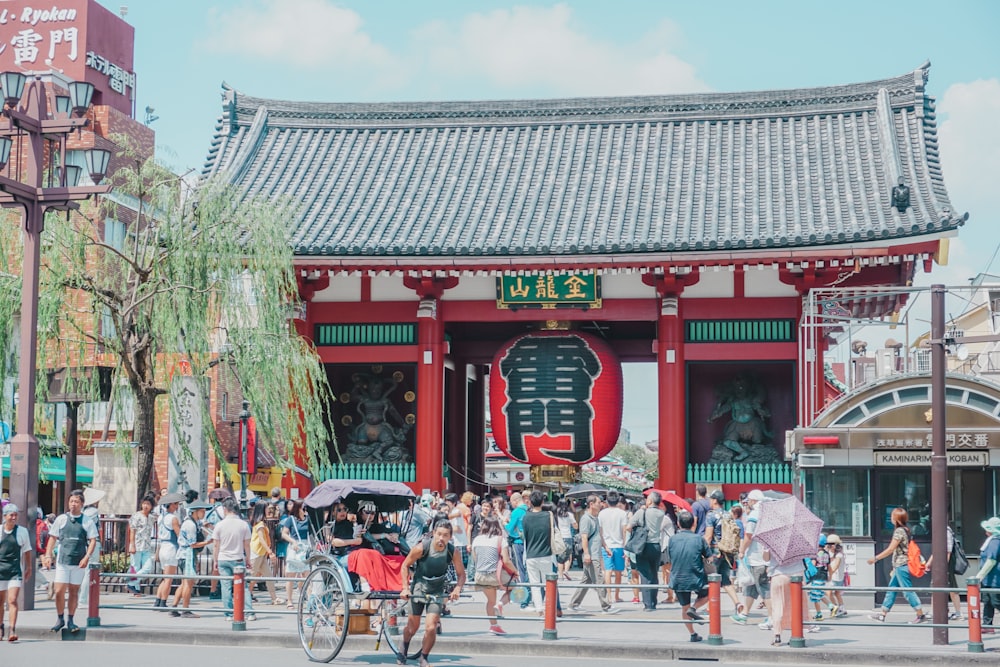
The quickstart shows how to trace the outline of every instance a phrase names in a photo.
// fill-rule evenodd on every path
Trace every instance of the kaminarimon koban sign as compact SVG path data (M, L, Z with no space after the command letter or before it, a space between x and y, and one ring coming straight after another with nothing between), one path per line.
M490 376L490 402L493 434L499 448L515 460L536 465L579 465L599 459L609 453L617 441L621 427L623 386L620 362L611 348L601 339L588 334L571 331L541 331L521 335L507 342L495 355Z

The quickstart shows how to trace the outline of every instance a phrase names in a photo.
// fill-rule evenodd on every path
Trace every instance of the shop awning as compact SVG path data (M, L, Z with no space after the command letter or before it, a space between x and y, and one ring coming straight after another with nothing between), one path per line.
M65 460L61 458L51 458L40 461L40 472L39 477L41 481L51 482L54 481L65 481L66 475ZM81 464L77 464L77 483L91 483L93 480L93 470L90 468ZM10 462L9 458L3 458L2 474L4 478L10 478Z

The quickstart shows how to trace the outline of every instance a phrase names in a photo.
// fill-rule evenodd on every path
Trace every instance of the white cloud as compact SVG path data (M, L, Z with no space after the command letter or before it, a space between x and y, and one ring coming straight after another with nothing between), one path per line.
M632 44L623 46L594 38L574 24L571 8L564 4L551 7L517 7L467 15L456 23L438 21L427 24L414 32L429 69L449 77L468 79L484 79L495 87L509 90L542 89L551 95L621 95L704 91L709 88L696 76L693 66L670 53L669 48L676 45L678 31L669 20L653 27Z
M319 70L327 70L362 65L379 69L390 67L393 59L388 50L375 42L363 28L363 20L357 12L336 6L328 0L264 0L255 4L225 11L213 11L210 15L208 37L200 46L209 52L241 57L254 61Z
M1000 115L1000 80L990 79L952 85L946 90L937 107L939 113L944 119L938 128L943 172L951 201L957 212L969 212L970 220L960 231L959 241L953 241L949 273L960 279L954 284L961 284L985 269L997 246L995 199L993 195L1000 170L1000 128L995 121ZM1000 264L993 262L992 273L1000 272Z
M1000 128L996 121L1000 116L1000 80L990 79L952 85L946 90L937 107L940 114L947 117L940 125L939 132L944 173L952 198L961 206L963 197L969 197L977 201L991 194L996 187L997 176L1000 172Z

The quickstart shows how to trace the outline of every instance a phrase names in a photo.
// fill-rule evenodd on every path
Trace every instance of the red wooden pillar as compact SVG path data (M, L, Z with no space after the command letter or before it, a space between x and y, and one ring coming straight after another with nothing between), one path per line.
M444 327L438 313L439 300L431 297L422 299L417 312L418 334L417 405L416 430L416 490L443 490L443 447Z
M686 433L686 378L684 358L684 325L681 302L681 294L686 286L694 285L701 276L695 269L685 274L671 273L643 275L643 281L656 288L660 303L657 325L657 376L659 412L658 419L658 487L667 490L674 490L683 496L686 479L687 450Z
M674 490L683 496L686 479L686 393L683 318L681 312L681 300L678 293L669 293L661 297L660 313L657 322L657 366L659 415L658 430L659 446L658 487L668 490Z

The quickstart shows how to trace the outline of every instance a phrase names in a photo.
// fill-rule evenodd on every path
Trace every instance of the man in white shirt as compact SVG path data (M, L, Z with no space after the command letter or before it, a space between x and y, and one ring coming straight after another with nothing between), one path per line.
M767 560L765 560L764 547L754 536L760 516L760 505L766 498L759 489L754 489L747 496L749 515L745 523L745 534L740 546L739 557L741 561L746 560L742 565L749 565L754 579L754 583L745 587L745 613L734 616L733 620L741 624L746 624L746 616L753 608L753 604L758 597L764 601L768 614L768 619L758 625L762 628L769 630L773 628L770 617L771 603L770 578L767 572Z
M57 632L65 628L74 633L80 629L72 620L78 605L80 587L88 570L90 557L96 547L98 532L97 524L83 518L84 494L82 490L73 490L68 500L68 512L57 517L50 531L44 559L46 566L51 566L56 543L59 542L59 552L55 572L55 599L58 622L51 628L51 632ZM65 609L67 615L66 619L62 618Z
M604 584L609 585L613 582L617 585L621 583L622 574L625 568L624 555L625 531L628 521L628 514L618 506L621 498L617 491L609 491L607 500L608 506L602 509L598 515L598 523L600 528L604 568ZM614 588L614 602L621 602L620 589Z
M249 524L240 516L235 499L229 498L224 501L225 517L215 526L213 534L213 557L214 573L224 577L232 577L236 567L244 567L246 572L250 571L251 557L250 543L251 535ZM233 582L231 578L222 580L222 595L227 619L232 619L233 601ZM247 585L244 600L247 621L257 621L256 616L252 610L250 586Z

